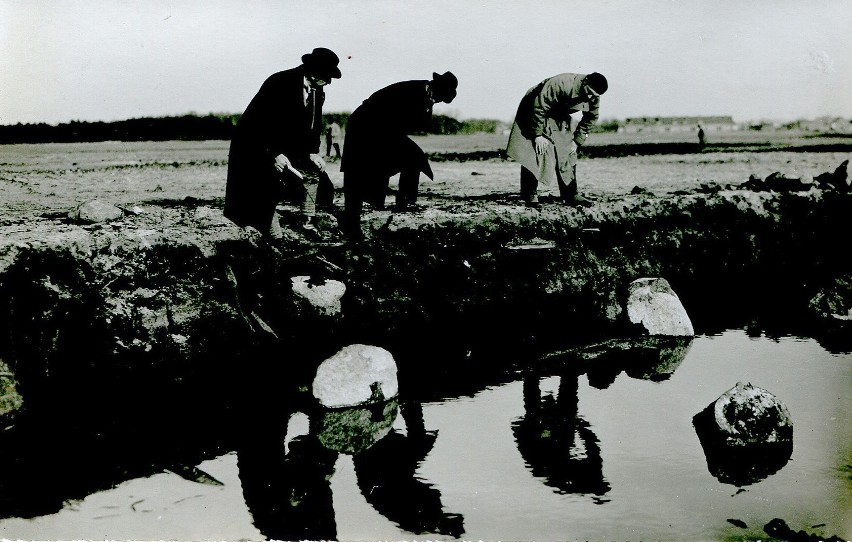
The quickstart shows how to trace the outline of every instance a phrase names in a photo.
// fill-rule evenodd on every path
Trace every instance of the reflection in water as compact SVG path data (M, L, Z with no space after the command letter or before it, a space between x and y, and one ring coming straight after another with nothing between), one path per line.
M440 491L416 477L416 469L432 448L437 436L437 431L426 431L420 403L403 403L401 410L395 400L366 407L311 411L309 434L296 436L285 446L288 420L296 410L293 406L282 414L287 417L254 431L243 443L238 453L239 474L246 503L257 527L265 537L284 540L303 539L335 539L337 534L330 481L339 452L352 454L358 486L367 501L380 513L404 529L417 534L429 532L458 537L464 532L462 516L443 512ZM400 410L406 422L407 435L390 429Z
M403 403L401 410L406 424L407 435L394 430L371 448L353 458L359 488L367 501L380 513L404 529L416 534L437 533L457 538L464 532L462 515L444 512L440 492L431 485L416 476L416 469L432 449L437 437L437 431L426 431L420 403Z
M250 438L246 438L238 452L239 476L242 484L245 501L257 527L266 538L284 540L312 539L336 539L336 526L330 481L338 454L324 447L314 435L296 436L289 444L289 452L285 448L285 440L291 409L284 418L283 427L260 427Z
M523 388L525 415L512 424L518 449L534 476L544 479L545 484L556 489L558 493L585 494L595 495L594 502L601 504L608 500L599 498L611 489L603 476L601 452L598 439L587 422L578 415L578 374L569 372L561 374L557 397L548 394L542 397L539 376L530 375L524 379Z
M715 423L712 408L707 408L693 417L693 423L706 457L709 472L721 482L740 487L754 484L780 471L790 460L793 450L793 440L747 446L727 445L718 434L718 428Z
M692 345L693 337L645 337L643 341L642 347L634 350L638 354L633 361L625 370L629 377L659 382L669 379L684 360Z
M662 382L670 378L684 360L692 345L693 337L676 337L647 336L625 339L612 339L574 349L547 354L542 359L544 367L557 367L569 364L582 365L586 370L590 384L597 389L606 389L612 384L620 373L624 372L632 378L657 382Z
M347 454L357 454L368 449L388 434L398 414L398 403L395 398L389 401L358 407L325 410L318 416L319 420L317 430L319 440L327 449Z

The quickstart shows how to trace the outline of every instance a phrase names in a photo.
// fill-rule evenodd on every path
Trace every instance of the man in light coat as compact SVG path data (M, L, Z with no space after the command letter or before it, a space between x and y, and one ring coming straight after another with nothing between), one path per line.
M590 129L599 116L600 97L608 88L607 79L599 73L595 72L590 74L563 73L546 79L527 91L520 103L508 142L507 154L521 164L521 196L528 205L538 205L539 184L549 189L557 183L562 201L568 205L590 205L589 201L578 193L576 177L577 149L584 144Z
M230 147L224 215L240 226L251 226L273 237L280 237L280 225L275 215L276 206L289 185L298 187L303 209L308 219L305 224L306 230L317 231L310 222L316 203L330 205L333 197L333 186L325 170L325 164L319 154L322 125L322 107L325 97L323 87L341 75L338 56L329 49L315 48L312 52L302 56L302 66L273 74L265 81L237 123Z

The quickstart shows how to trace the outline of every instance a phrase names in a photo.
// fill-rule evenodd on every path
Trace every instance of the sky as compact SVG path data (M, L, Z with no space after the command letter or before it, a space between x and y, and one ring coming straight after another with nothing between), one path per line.
M729 115L736 121L787 120L833 116L852 118L852 0L511 0L266 0L0 0L0 124L112 120L193 113L241 113L266 77L275 72L300 65L302 55L321 45L339 54L343 76L328 86L324 112L351 111L373 92L395 81L430 78L433 72L453 71L459 79L458 97L450 104L436 107L435 111L464 119L481 118L511 120L524 92L545 78L563 72L602 72L609 80L609 91L602 97L601 118L622 120L627 117Z

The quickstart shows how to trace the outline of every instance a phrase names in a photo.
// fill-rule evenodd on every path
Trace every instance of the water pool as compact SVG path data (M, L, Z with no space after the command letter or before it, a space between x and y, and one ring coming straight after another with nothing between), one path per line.
M268 435L268 446L242 448L202 461L197 467L223 484L196 483L169 471L116 481L113 487L65 502L55 513L0 519L0 537L15 539L189 539L336 538L342 540L464 539L471 540L731 540L766 538L762 527L773 518L782 518L795 530L852 538L850 514L852 447L849 353L831 353L813 339L753 337L740 329L696 337L683 360L660 377L624 372L603 379L569 370L538 374L511 373L466 395L414 403L401 388L399 415L395 409L391 430L373 446L356 455L337 453L320 446L305 413L292 412L286 427ZM775 473L737 484L722 482L711 470L692 424L692 417L740 380L769 390L787 405L795 425L792 457ZM275 448L283 440L286 456Z

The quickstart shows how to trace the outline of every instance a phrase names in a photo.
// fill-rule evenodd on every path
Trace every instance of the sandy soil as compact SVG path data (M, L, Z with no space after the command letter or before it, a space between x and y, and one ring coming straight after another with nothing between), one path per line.
M14 145L0 146L0 224L19 223L34 217L64 213L86 200L98 198L123 206L142 205L193 198L215 207L222 205L226 180L228 141L200 142L116 142L69 144ZM791 177L810 178L835 168L844 160L852 158L849 153L827 152L760 152L712 153L580 159L578 177L581 191L600 198L627 193L636 186L658 194L692 188L707 182L739 184L753 175L763 178L777 170ZM517 199L519 166L511 161L493 159L481 161L453 162L433 162L435 181L421 177L421 203L431 204L463 198ZM416 139L427 152L466 152L498 149L505 136L489 134L476 136L429 136ZM342 205L342 177L337 160L330 160L329 172L338 189L336 204Z

